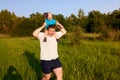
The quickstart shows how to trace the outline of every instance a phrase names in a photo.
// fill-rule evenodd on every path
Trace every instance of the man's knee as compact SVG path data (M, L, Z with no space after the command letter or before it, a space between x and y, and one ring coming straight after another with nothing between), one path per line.
M62 77L60 77L58 78L57 76L57 80L62 80Z
M52 75L44 75L42 79L43 80L49 80L51 76Z
M62 74L63 76L62 72L62 68L63 67L54 69L54 72L57 78L57 80L62 80Z
M57 75L56 78L57 76L57 80L62 80L62 75Z

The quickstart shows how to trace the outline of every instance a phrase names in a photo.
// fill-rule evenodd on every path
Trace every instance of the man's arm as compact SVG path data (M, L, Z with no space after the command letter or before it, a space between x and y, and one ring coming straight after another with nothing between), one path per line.
M46 23L43 23L43 25L35 30L33 32L33 36L37 38L38 38L38 35L41 30L46 26Z
M60 27L59 28L63 35L66 34L67 31L65 29L63 25L62 25L58 22L55 24Z

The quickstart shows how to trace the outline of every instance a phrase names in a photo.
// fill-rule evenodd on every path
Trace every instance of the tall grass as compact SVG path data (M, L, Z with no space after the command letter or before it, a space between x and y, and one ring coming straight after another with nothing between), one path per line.
M82 40L78 45L72 46L71 45L68 41L63 39L62 41L58 43L60 59L62 63L63 67L63 80L120 80L119 73L120 75L120 42L112 42L94 41ZM39 58L40 56L39 51L40 53L39 45L39 41L34 39L35 38L4 38L0 39L0 80L41 80L42 75L40 63ZM51 80L56 80L55 76L53 73Z

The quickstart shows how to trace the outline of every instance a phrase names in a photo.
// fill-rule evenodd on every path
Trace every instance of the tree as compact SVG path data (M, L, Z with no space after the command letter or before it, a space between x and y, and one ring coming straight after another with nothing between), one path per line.
M105 20L104 22L103 14L102 14L98 11L94 11L94 10L90 12L88 16L86 27L86 31L89 32L97 32L97 33L101 31L105 25Z
M80 19L84 17L85 15L84 11L81 9L79 9L78 14L78 18Z
M81 9L78 11L78 25L82 27L83 28L85 28L86 24L87 18L85 15L84 11Z
M16 27L12 32L12 36L32 36L33 29L34 31L38 25L36 21L30 18L21 18L20 23L19 21L19 25L18 23Z
M112 27L116 30L120 30L120 10L114 10L110 16L111 20L111 23Z
M36 14L31 14L30 17L31 19L36 21L36 22L40 27L43 23L45 18L44 18L43 14L36 12Z
M16 22L15 22L17 17L16 16L15 14L10 12L7 10L2 10L0 13L0 33L7 33L8 34L11 30L12 29L15 27Z

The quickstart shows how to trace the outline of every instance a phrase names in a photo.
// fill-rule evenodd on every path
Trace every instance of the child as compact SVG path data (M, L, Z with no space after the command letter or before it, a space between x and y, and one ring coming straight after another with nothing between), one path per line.
M52 18L52 13L48 12L49 13L44 13L45 18L45 22L46 26L45 27L45 33L43 42L47 42L47 32L48 34L47 29L49 26L50 25L56 25L57 20L56 22L56 20ZM59 40L56 34L54 35L58 43Z

